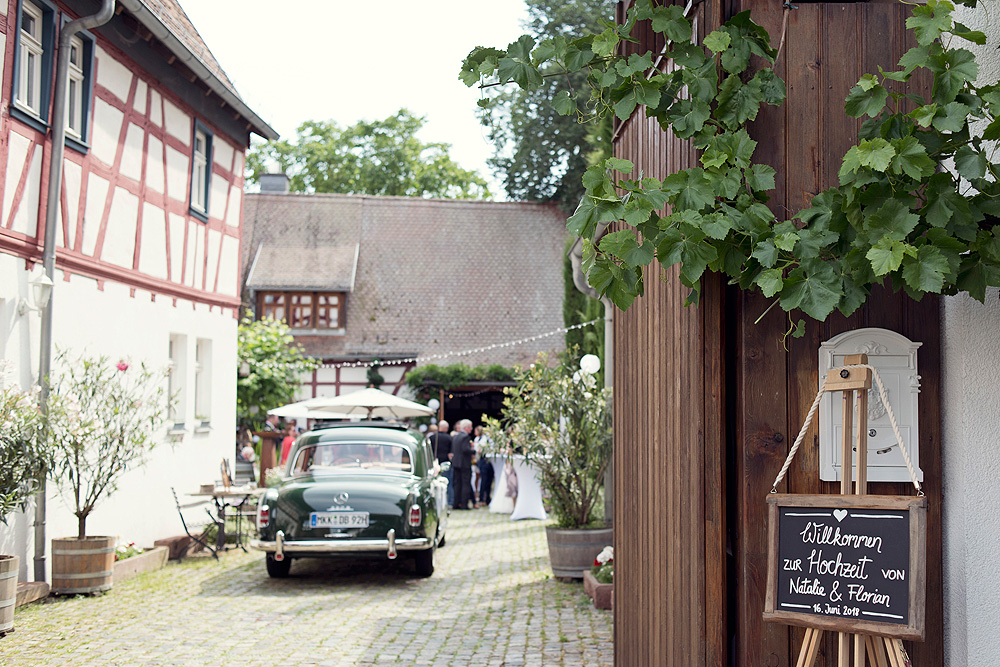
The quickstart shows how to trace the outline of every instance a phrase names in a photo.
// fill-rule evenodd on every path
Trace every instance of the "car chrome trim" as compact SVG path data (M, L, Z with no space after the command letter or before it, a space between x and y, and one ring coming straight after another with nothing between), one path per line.
M275 560L280 561L284 560L284 534L282 530L278 530L276 534L275 549Z
M297 540L284 540L284 536L281 532L281 541L251 540L250 547L257 550L276 554L280 544L282 556L292 556L302 553L376 552L381 551L388 553L390 546L390 539L366 539L346 541L320 540L301 541ZM414 538L396 539L393 532L393 545L396 551L422 550L432 547L432 538Z
M397 550L395 536L395 529L390 529L387 534L387 555L390 560L397 558Z

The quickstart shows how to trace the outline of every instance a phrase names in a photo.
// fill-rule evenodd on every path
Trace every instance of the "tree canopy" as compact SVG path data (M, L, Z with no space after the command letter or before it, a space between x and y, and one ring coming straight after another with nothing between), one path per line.
M277 169L289 175L291 192L307 192L475 199L491 197L486 182L477 172L463 169L449 157L450 143L424 143L416 136L427 120L423 117L416 116L404 108L388 118L373 121L363 120L346 128L332 121L306 121L299 126L295 140L271 141L252 147L247 156L248 182L257 182L262 174Z
M539 89L529 90L519 88L496 91L481 101L480 119L489 129L496 153L488 162L502 182L510 199L556 202L567 211L573 211L584 193L582 177L587 167L610 154L610 122L582 123L577 117L558 114L549 102L559 94L587 88L587 72L577 71L546 79ZM603 31L600 19L611 19L611 5L603 0L526 0L530 20L526 26L536 40L558 38L573 39Z
M315 369L316 362L302 353L301 348L294 344L294 339L287 324L282 320L266 319L254 320L251 313L241 320L238 327L238 363L243 370L237 381L237 416L241 424L248 424L258 428L263 422L267 411L291 402L300 383L298 374Z

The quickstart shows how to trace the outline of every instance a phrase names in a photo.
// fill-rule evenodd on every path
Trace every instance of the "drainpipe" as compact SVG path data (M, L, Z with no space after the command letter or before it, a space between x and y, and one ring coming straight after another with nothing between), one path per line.
M63 160L65 137L67 82L71 38L80 31L98 27L108 22L113 16L115 0L102 0L101 9L95 14L70 21L63 26L60 32L54 88L55 93L52 112L49 177L46 204L45 232L42 259L45 275L52 281L55 267L55 236L63 170ZM39 357L40 408L45 413L49 391L49 379L51 364L53 298L51 296L41 315L41 331ZM46 514L46 480L43 472L36 495L34 530L35 545L34 552L34 579L42 583L46 578L45 556L46 544L45 518Z

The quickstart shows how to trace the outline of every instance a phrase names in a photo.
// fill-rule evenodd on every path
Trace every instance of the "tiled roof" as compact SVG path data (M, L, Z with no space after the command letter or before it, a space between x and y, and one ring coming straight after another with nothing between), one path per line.
M186 46L191 53L201 61L211 73L223 83L231 92L239 97L239 94L180 5L176 0L141 0L144 5Z
M554 206L543 204L338 195L246 194L244 208L244 273L260 244L280 243L318 249L360 246L354 292L347 297L345 336L298 337L308 353L318 356L343 357L356 355L441 354L516 340L552 331L562 326L562 268L566 218ZM444 359L434 363L499 364L529 363L539 351L563 347L561 334L527 344L469 356Z
M175 56L201 80L216 94L250 124L248 128L267 139L278 139L278 134L252 110L246 104L182 8L177 0L118 0L119 5L125 8L157 38Z
M318 246L291 245L279 242L262 243L255 252L246 284L248 288L260 290L286 290L297 289L343 291L349 292L353 289L358 249L357 244Z

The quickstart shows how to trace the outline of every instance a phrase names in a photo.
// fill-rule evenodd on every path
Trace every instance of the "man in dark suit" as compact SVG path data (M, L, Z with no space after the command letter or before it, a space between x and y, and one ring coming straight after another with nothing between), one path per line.
M448 432L449 424L445 419L438 422L438 431L430 436L431 444L438 462L443 463L451 460L452 446L452 438ZM450 469L442 473L449 482L448 489L448 502L449 506L454 505L454 494L453 471Z
M456 424L457 433L452 440L452 457L453 479L455 488L453 509L468 509L468 504L472 496L472 489L471 484L473 447L471 442L472 422L466 418Z

